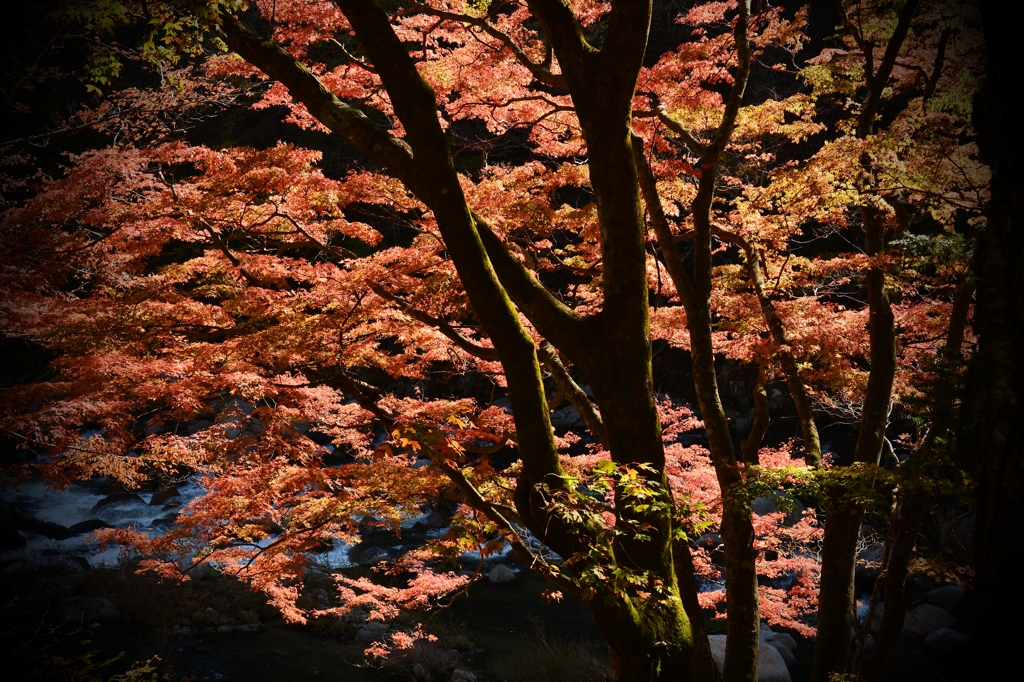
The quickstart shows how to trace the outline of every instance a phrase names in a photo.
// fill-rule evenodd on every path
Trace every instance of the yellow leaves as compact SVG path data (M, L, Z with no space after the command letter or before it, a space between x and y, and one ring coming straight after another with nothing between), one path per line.
M797 94L781 100L769 99L760 104L741 108L738 113L736 135L740 139L750 140L770 135L783 135L792 142L802 142L810 136L825 130L825 125L814 121L815 107L816 101L806 94Z

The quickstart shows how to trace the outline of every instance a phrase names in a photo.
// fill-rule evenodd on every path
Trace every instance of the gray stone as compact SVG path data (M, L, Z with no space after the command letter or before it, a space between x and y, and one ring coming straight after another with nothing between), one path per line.
M582 417L574 406L570 406L551 412L550 421L553 427L571 429L581 429L585 427Z
M876 634L880 631L882 624L884 612L884 603L880 600L877 604L869 631ZM857 608L857 613L858 623L863 624L870 605L866 602Z
M450 682L478 682L477 677L471 672L461 669L454 669L450 678Z
M332 587L335 582L331 575L313 567L306 567L304 574L304 581L308 588L325 588Z
M768 496L755 498L752 502L751 507L752 512L760 516L781 511L777 503L781 503L786 509L786 514L781 523L785 526L792 526L799 522L806 507L798 500L790 498L780 491L776 491Z
M429 512L426 517L426 524L428 527L437 529L445 527L449 525L449 521L445 517L445 516L435 509Z
M433 678L421 663L415 663L411 669L412 674L417 681L421 682L430 682Z
M67 600L65 604L65 617L72 623L88 626L96 622L105 623L121 619L121 613L114 603L103 597L74 597Z
M189 435L193 435L209 428L215 424L209 420L197 420L187 424L186 430Z
M488 578L492 583L497 584L511 582L516 579L516 574L507 566L503 564L497 564L488 574Z
M150 501L150 505L162 505L171 499L171 498L180 496L180 492L175 485L170 485L170 486L157 490L153 495Z
M353 609L343 614L340 618L343 622L352 623L363 623L367 622L369 616L368 612L362 609Z
M859 561L874 562L881 562L884 554L884 543L880 542L875 542L866 547L859 552L857 557Z
M309 595L310 599L317 608L327 608L329 605L329 594L324 588L316 587L309 591Z
M382 561L387 561L395 558L402 553L402 548L387 547L370 543L362 542L354 547L349 554L349 561L360 566L374 566L378 564Z
M103 528L108 528L113 527L103 521L98 519L92 519L76 523L69 527L69 531L73 534L79 534L91 532Z
M951 612L955 613L961 610L966 604L966 594L959 586L953 585L949 585L932 590L928 593L926 598L929 603Z
M940 653L959 654L965 653L969 647L970 640L968 636L958 632L949 628L940 628L928 634L925 639L925 644L927 648Z
M946 611L932 604L924 604L915 611L907 614L904 623L903 631L910 634L927 634L943 628L949 628L956 622L956 618Z
M758 682L793 682L790 674L784 658L776 647L762 641L759 646L758 653ZM724 668L726 641L726 635L710 635L708 639L711 647L712 655L720 669Z
M787 633L777 633L771 630L765 623L761 623L760 641L774 647L782 657L787 667L791 668L797 664L796 653L797 645L795 639Z
M369 621L362 625L357 632L355 637L356 641L363 642L375 641L381 639L388 630L388 624L377 621Z

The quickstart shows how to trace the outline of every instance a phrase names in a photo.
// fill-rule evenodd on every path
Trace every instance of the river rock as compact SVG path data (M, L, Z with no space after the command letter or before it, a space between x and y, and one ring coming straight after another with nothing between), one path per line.
M927 634L943 628L949 628L956 622L956 618L946 611L932 604L924 604L915 611L906 615L903 631L910 634Z
M307 566L304 573L304 581L308 588L324 588L333 587L335 582L332 576L325 572L313 567Z
M5 549L16 549L25 546L26 542L25 538L21 536L15 526L13 518L11 506L5 500L0 500L0 545Z
M68 529L72 535L75 535L92 532L104 528L111 528L112 526L99 519L92 519L84 521L72 525Z
M784 658L776 647L763 641L759 643L758 656L758 682L793 682ZM726 635L710 635L708 639L713 657L720 669L724 668L726 642Z
M375 641L381 639L388 630L388 624L377 621L370 621L363 624L356 633L355 640L361 642L366 642Z
M516 574L507 566L503 564L497 564L488 574L488 578L492 583L496 584L512 582L516 579Z
M927 648L939 653L961 654L966 652L969 648L970 638L966 635L958 632L950 628L940 628L928 634L925 639L925 644Z
M186 431L188 435L193 435L209 428L215 423L210 420L194 420L196 421L189 422L186 427Z
M966 604L966 594L959 586L953 585L949 585L929 591L926 597L928 602L945 610L954 613L961 611Z
M478 682L477 677L471 672L461 669L454 669L450 678L450 682Z
M799 522L802 517L805 507L798 499L785 499L788 497L783 493L778 491L768 496L754 498L751 504L751 511L755 514L761 516L781 511L775 502L783 501L783 507L787 507L786 514L782 521L782 525L787 526L792 526Z
M369 612L362 609L352 609L338 618L343 622L359 624L366 623L369 617Z
M797 664L796 653L797 645L795 639L787 633L778 633L771 630L765 623L761 623L760 641L774 647L782 657L787 667L791 668Z
M884 602L879 600L876 607L869 632L874 633L880 632L883 620L884 610ZM857 607L857 618L859 624L863 624L869 609L869 603L866 601Z
M62 540L73 535L68 528L59 524L39 519L30 513L14 505L6 505L12 521L13 526L19 530L44 536L51 539Z
M402 552L402 547L388 547L364 542L355 546L349 553L349 561L360 566L374 566L382 561L386 561L398 557Z
M94 513L117 506L131 506L144 504L143 499L134 493L116 493L107 496L96 503L90 512Z
M552 412L550 416L550 421L553 427L558 428L563 428L571 430L581 430L585 428L585 424L580 414L574 406L569 406L562 409Z
M437 529L443 528L449 525L449 520L436 509L432 509L427 515L425 520L427 527Z
M159 489L154 493L150 501L150 505L162 505L172 498L180 496L180 492L176 485L171 485Z
M65 603L65 615L70 622L87 626L97 622L105 623L120 619L121 613L114 603L103 597L71 597Z

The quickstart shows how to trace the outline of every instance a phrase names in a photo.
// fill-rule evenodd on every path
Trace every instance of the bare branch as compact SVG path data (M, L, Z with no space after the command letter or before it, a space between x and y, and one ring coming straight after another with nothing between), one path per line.
M682 139L686 144L697 156L701 157L706 153L707 149L706 145L700 141L677 121L670 117L664 104L659 104L656 109L657 116L662 123Z
M495 349L476 344L464 337L447 322L417 309L405 301L389 292L381 286L377 285L372 287L373 291L382 298L396 304L406 313L417 320L436 329L456 344L459 348L473 356L486 360L495 361L499 359L498 353Z
M562 363L555 348L548 342L543 342L539 349L539 355L548 368L559 389L559 393L564 395L577 410L596 440L606 449L610 449L606 428L599 413L587 395L571 377Z
M440 10L418 2L412 1L412 5L417 12L431 15L443 19L477 27L509 49L518 62L525 66L538 81L554 87L567 87L564 77L560 74L553 74L550 69L551 62L549 49L547 58L540 64L533 62L509 35L502 32L487 22L487 17L477 17ZM413 13L413 10L407 10L406 13Z

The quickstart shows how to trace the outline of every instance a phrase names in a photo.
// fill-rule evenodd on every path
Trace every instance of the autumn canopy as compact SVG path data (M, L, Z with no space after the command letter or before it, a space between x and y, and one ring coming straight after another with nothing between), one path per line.
M814 680L836 673L884 674L903 624L903 584L914 565L913 544L931 501L962 491L954 433L965 358L973 351L971 250L984 225L989 179L972 126L972 99L985 66L979 19L972 4L938 0L773 6L747 0L684 4L638 0L241 0L82 2L52 20L80 27L89 38L79 72L82 106L33 143L88 129L91 142L33 175L30 142L7 143L0 248L0 333L47 348L53 372L0 395L0 428L35 457L8 463L10 477L40 474L55 485L107 475L130 489L194 477L208 491L182 511L170 532L108 531L102 538L136 552L142 569L180 580L205 563L250 582L294 622L366 609L378 620L437 606L472 580L465 552L505 553L548 578L550 601L570 594L589 606L618 680L755 680L760 620L815 639ZM367 528L396 528L440 499L459 502L448 532L382 567L397 581L338 575L329 606L297 607L309 552L358 540ZM887 605L875 650L866 655L863 631L851 644L858 544L872 523L884 544L884 569L871 603ZM729 634L722 673L711 658L701 609L716 609ZM422 630L406 628L372 649L374 656L414 645ZM238 121L274 119L282 134L257 134Z

